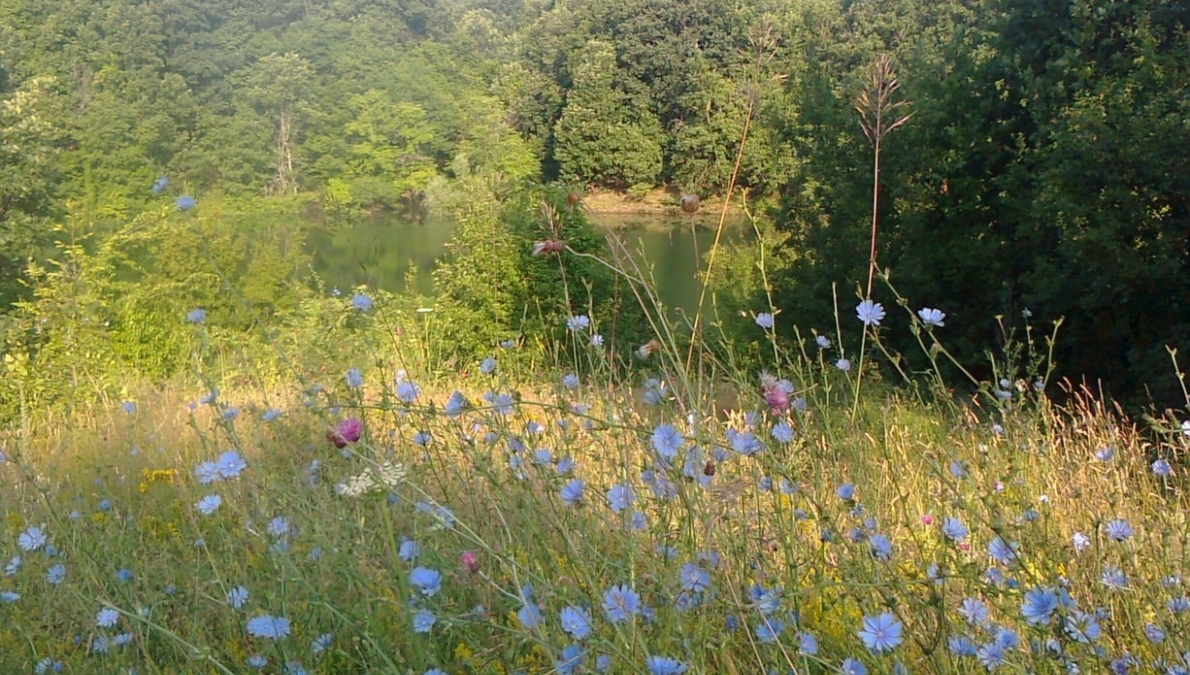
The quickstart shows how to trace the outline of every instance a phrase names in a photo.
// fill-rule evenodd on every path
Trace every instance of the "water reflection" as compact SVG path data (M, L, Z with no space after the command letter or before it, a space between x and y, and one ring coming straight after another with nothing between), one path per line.
M428 295L433 291L431 273L435 261L442 255L454 229L453 221L443 218L430 218L420 223L404 222L397 220L370 219L347 224L326 223L315 228L307 236L307 244L315 269L329 286L348 288L361 284L394 292L412 291ZM412 282L412 289L407 286L407 275ZM412 267L416 267L415 275L408 274Z
M429 295L433 290L431 272L436 260L443 255L454 228L453 221L432 217L421 223L411 223L392 220L372 219L339 226L328 224L314 227L306 239L315 268L328 285L348 288L360 284L396 292L410 290ZM709 221L678 216L600 215L590 218L594 224L618 236L646 273L651 271L661 301L673 307L694 308L701 288L696 277L706 253L714 242L715 231L700 225ZM722 241L726 243L738 242L748 234L737 222L725 229ZM410 267L416 267L416 274L408 275Z

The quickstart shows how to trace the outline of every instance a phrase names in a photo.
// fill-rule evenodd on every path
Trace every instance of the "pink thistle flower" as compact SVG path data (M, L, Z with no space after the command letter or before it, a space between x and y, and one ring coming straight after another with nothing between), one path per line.
M460 556L460 563L466 572L472 575L478 573L480 566L476 552L468 550L469 551L463 551Z
M934 518L932 514L926 513L921 518L921 523L925 526L931 526L934 522Z
M341 421L338 425L336 430L328 431L326 435L327 440L333 443L336 447L341 449L349 443L357 442L362 434L363 424L358 418L348 418Z
M762 394L765 402L773 413L780 413L788 411L791 403L792 386L787 380L779 380L775 377L767 373L762 373L760 377Z

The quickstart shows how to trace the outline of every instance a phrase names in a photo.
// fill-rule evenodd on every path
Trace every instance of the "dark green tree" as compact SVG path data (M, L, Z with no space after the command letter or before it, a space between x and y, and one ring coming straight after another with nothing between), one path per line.
M567 95L565 108L554 129L555 144L554 151L563 180L575 183L596 185L623 189L635 185L653 186L662 169L662 131L658 120L649 110L636 107L615 87L615 54L609 43L593 40L580 52L573 55L572 71L574 83Z
M857 90L853 79L840 75L872 49L885 49L896 56L905 97L914 102L915 120L891 138L882 160L880 261L913 307L932 306L947 310L946 342L970 367L985 364L988 349L1000 358L997 314L1010 329L1020 329L1026 307L1036 320L1066 319L1055 351L1060 376L1101 382L1105 390L1126 397L1139 392L1143 382L1166 403L1177 400L1165 346L1185 344L1188 321L1186 176L1176 163L1190 148L1181 97L1190 63L1184 12L1144 0L1101 6L1091 3L1026 3L1013 0L965 7L947 3L906 11L879 3L853 4L829 30L855 39L810 39L819 66L799 75L798 117L787 120L784 134L806 160L784 190L782 222L799 259L782 283L781 305L804 326L831 326L830 286L838 283L847 317L866 254L860 225L871 195L861 196L872 175L857 150L864 147L853 116L843 105ZM886 337L909 352L909 334L891 326Z
M1190 179L1183 167L1190 145L1185 92L1190 85L1190 13L1175 5L1148 0L1103 5L1091 2L1029 4L1012 0L1001 36L1001 46L1016 76L1006 81L1035 132L1026 141L1022 169L1028 174L1032 202L1022 225L1031 250L1021 283L1021 301L1045 317L1067 317L1057 354L1065 374L1102 380L1108 390L1127 396L1145 385L1165 403L1178 403L1179 391L1165 347L1190 343Z

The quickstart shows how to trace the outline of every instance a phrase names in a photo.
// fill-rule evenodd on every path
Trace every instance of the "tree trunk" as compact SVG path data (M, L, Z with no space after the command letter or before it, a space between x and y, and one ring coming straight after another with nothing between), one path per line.
M293 180L293 158L290 140L292 127L291 118L288 108L283 108L280 114L277 137L277 171L274 183L276 191L281 194L290 194L296 187Z

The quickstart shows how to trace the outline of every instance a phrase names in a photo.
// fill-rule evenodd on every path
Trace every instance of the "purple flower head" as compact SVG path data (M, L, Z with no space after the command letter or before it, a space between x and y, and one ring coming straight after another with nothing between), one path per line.
M277 641L285 639L291 632L289 620L284 617L275 617L271 615L262 615L250 619L247 624L247 631L249 636Z
M680 675L686 672L688 666L672 658L657 656L649 656L646 660L646 666L648 670L648 675Z
M880 303L876 303L869 299L865 299L857 305L856 310L857 316L862 323L866 326L879 326L881 321L885 318L885 311L883 307Z
M576 640L582 640L588 636L592 629L592 618L590 612L583 608L575 606L568 606L562 610L559 617L562 629Z
M341 449L345 447L350 443L358 441L362 434L363 426L361 421L356 418L348 418L339 422L335 430L327 431L327 440L333 443L336 447Z
M607 496L609 507L615 513L619 514L624 510L630 508L634 501L634 496L631 488L622 484L618 484L609 489Z

